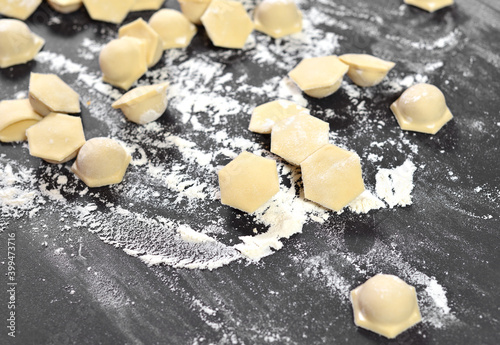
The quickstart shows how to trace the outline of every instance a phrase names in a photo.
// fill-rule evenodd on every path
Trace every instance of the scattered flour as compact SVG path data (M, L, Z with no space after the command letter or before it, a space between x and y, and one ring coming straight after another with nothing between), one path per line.
M412 204L412 198L411 193L413 189L413 174L416 169L415 165L408 159L403 165L393 169L380 169L376 175L376 192L379 197L386 201L390 208L397 205L405 207Z

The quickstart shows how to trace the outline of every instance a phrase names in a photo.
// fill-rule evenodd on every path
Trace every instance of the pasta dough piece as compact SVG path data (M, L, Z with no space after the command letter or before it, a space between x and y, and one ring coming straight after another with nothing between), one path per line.
M163 42L163 50L174 48L183 48L188 46L194 36L197 32L196 26L189 21L181 12L170 9L163 9L153 14L149 21L150 26L159 34Z
M367 54L346 54L338 57L341 61L350 66L347 74L352 81L359 86L364 87L368 87L377 85L385 78L387 74L396 64L392 62L383 60Z
M136 1L133 6L132 5L131 11L135 11L154 10L158 10L162 6L165 1L166 0L136 0Z
M34 110L41 115L45 116L52 112L67 113L71 114L80 112L79 95L55 74L47 74L31 73L30 77L29 94L29 99Z
M365 190L362 174L360 159L356 153L345 150L331 144L326 144L309 156L300 164L301 168L304 187L304 194L306 198L332 210L339 212Z
M90 16L94 20L103 21L112 23L119 24L124 20L134 4L136 0L82 0Z
M277 121L302 113L305 114L309 114L309 110L300 106L293 102L285 100L279 100L263 104L255 108L252 114L249 126L250 131L263 134L270 134L273 126Z
M25 20L33 14L33 13L38 7L41 4L42 0L28 0L30 1L22 0L24 1L18 0L0 0L0 14L4 15L4 16L16 18L21 20Z
M127 168L131 160L131 156L126 151L117 141L109 138L98 137L88 140L82 147L71 169L88 187L99 187L119 183L122 181Z
M67 14L67 13L71 13L76 11L82 6L83 2L83 0L47 0L48 4L54 9L59 12Z
M25 63L33 59L38 53L45 43L44 39L31 32L28 26L21 21L14 19L0 19L0 68L6 68L11 66Z
M37 157L41 158L48 162L57 164L66 162L76 157L79 149L85 142L85 138L81 118L64 114L55 113L51 113L42 120L37 123L26 130L26 135L28 139L29 150L31 155Z
M210 4L211 0L178 0L181 10L186 17L194 24L201 25L201 18Z
M221 203L249 213L253 213L279 191L279 183L276 162L270 159L264 158L248 152L243 152L226 166L220 170L218 174L221 197Z
M341 62L337 56L327 56L323 57L307 58L301 61L293 70L289 72L289 77L298 85L301 90L311 97L322 98L329 96L338 90L341 84L343 77L348 70L349 66Z
M453 4L454 4L454 0L404 0L405 3L411 5L418 7L429 12L433 12L445 7L449 6Z
M126 36L111 41L102 49L99 58L100 67L103 73L103 80L115 86L128 90L136 80L138 80L147 70L147 61L145 43L143 40Z
M298 165L311 154L328 143L329 137L329 124L311 115L302 113L276 122L272 128L271 139L271 151L294 165Z
M302 31L302 14L293 0L264 0L256 7L254 13L255 29L264 33L274 38L279 38Z
M357 326L364 328L382 335L388 338L394 338L399 334L421 321L421 317L417 300L416 292L414 287L407 284L399 278L393 275L377 274L355 289L351 291L351 298L354 314L354 321Z
M167 89L170 83L164 83L160 84L152 85L138 87L128 92L112 104L112 107L116 109L121 109L128 120L140 124L145 124L153 121L159 118L165 111L168 103L167 94Z
M201 21L205 27L208 35L214 45L219 47L228 48L241 49L245 44L248 37L254 29L254 24L241 3L235 1L225 0L213 0L210 4L201 18Z
M161 59L163 51L163 42L161 38L156 31L147 24L142 18L138 18L138 19L126 25L122 26L119 30L119 38L126 36L142 39L144 41L146 50L147 60L148 67L152 67Z
M19 100L6 100L0 102L0 141L5 142L23 141L27 139L25 130L35 124L43 118L33 110L28 99L21 99Z
M448 108L443 94L436 86L429 84L416 84L407 89L390 107L396 118L401 129L431 134L435 134L449 121L454 117Z

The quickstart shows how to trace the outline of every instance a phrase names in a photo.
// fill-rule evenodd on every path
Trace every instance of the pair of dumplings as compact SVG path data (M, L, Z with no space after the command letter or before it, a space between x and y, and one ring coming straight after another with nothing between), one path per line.
M127 90L150 68L159 62L165 49L186 47L196 33L196 27L191 23L179 11L164 9L155 13L147 24L141 17L119 29L119 38L111 41L103 47L100 53L99 61L104 81L121 88Z
M289 76L299 87L303 92L312 97L317 98L323 98L335 93L340 87L344 76L346 72L353 82L359 86L366 87L377 85L384 79L387 74L395 65L395 63L383 60L373 56L365 54L346 54L341 56L331 56L308 58L302 60L293 70L289 72Z

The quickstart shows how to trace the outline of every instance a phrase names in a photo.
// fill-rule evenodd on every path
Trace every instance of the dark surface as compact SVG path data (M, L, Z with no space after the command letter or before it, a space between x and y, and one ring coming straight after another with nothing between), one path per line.
M404 132L404 138L418 146L418 153L412 157L416 166L426 166L415 174L414 204L406 208L385 209L356 217L349 212L329 218L327 226L333 230L327 231L312 224L306 226L303 233L286 240L284 249L256 264L237 262L213 271L203 271L146 266L139 260L101 241L97 235L79 227L63 232L62 215L56 203L45 205L35 218L12 219L0 236L1 263L6 263L7 234L16 232L17 298L17 337L8 338L4 320L0 332L0 344L145 344L240 343L343 344L497 344L500 340L498 289L500 283L499 242L500 165L498 161L500 141L499 4L494 0L458 1L458 5L430 14L412 7L401 7L402 16L394 16L400 1L366 0L361 1L336 1L337 5L316 4L320 10L333 8L332 17L349 24L355 30L324 26L325 31L332 31L344 37L337 52L367 52L399 62L395 76L416 73L427 62L444 61L443 67L427 73L430 82L440 87L455 118L434 136ZM332 292L327 273L332 269L347 278L351 289L378 272L398 274L398 269L380 260L362 275L345 266L341 253L366 254L377 243L397 247L404 260L415 269L435 279L446 288L448 304L457 321L440 328L423 322L391 341L353 326L351 306ZM27 22L33 30L48 40L44 49L78 59L73 45L86 37L107 40L117 26L90 21L84 10L61 17L61 24L48 24L53 12L44 4ZM329 119L330 126L359 153L368 144L357 131L364 128L356 117L343 115L350 100L342 90L325 100L310 100L310 106L321 118L321 109L331 108L339 115ZM381 89L374 98L360 95L369 105L369 121L383 120L387 127L376 139L400 138L400 131L387 107L400 94ZM17 91L27 89L30 71L39 71L36 61L0 71L0 99L12 97ZM1 153L38 171L43 179L46 164L28 155L21 144L0 144ZM405 43L409 40L429 44L453 30L460 41L451 48L415 49ZM84 108L82 115L87 137L107 134ZM396 146L383 154L385 166L403 164L407 153ZM341 5L384 17L384 26L367 18L364 22L350 15ZM230 63L221 57L228 69L248 71L255 67L245 67L245 52L232 54ZM201 29L188 51L214 50ZM302 263L314 256L321 258L320 274L306 275ZM247 234L255 226L244 216L233 223L238 235ZM175 134L190 131L168 117L159 122ZM5 279L1 276L0 319L7 318ZM228 129L228 133L240 131L247 126L247 118ZM246 136L269 146L268 138L247 132ZM221 216L231 220L236 211L221 207ZM120 197L104 189L99 191L101 197L109 200ZM54 258L53 248L64 247L66 256ZM139 16L149 19L150 11L129 15L127 22ZM254 79L265 78L265 71L255 70ZM98 202L89 194L78 201ZM86 61L93 69L98 61ZM177 7L169 0L164 7ZM396 36L397 40L387 40L387 35ZM49 240L49 249L40 244ZM151 208L150 212L169 212ZM449 170L458 178L450 179ZM262 104L266 99L251 100ZM480 185L481 193L474 191ZM84 244L80 254L79 243Z

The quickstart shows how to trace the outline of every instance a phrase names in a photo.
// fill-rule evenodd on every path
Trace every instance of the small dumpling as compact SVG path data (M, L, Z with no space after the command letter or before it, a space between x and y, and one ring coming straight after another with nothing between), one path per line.
M112 107L116 109L121 109L128 120L140 124L146 124L156 120L165 112L168 103L167 94L169 84L168 82L159 84L138 87L128 92L112 104Z
M55 74L51 74L31 73L30 77L29 94L31 105L36 112L43 116L45 116L52 112L55 112L69 114L79 113L80 111L79 95L69 86Z
M118 39L113 40L106 44L101 51L99 58L100 67L103 74L103 81L104 81L128 91L132 84L136 81L147 71L147 58L146 45L143 40L131 37L125 36Z
M454 3L454 0L404 0L405 3L422 9L429 12L433 12L445 7L450 6Z
M348 70L349 66L340 61L338 57L333 55L331 56L308 58L303 59L293 70L289 72L289 76L299 87L302 91L311 97L318 98L324 98L336 92L340 87L344 76Z
M148 67L151 67L157 64L160 59L161 59L163 51L163 42L161 38L156 31L151 28L142 18L136 20L119 28L119 37L123 37L125 36L137 38L143 40L145 44L146 54Z
M431 134L435 134L449 121L453 118L453 116L446 104L445 98L442 92L434 85L422 83L414 85L407 89L390 107L398 122L401 129Z
M33 33L26 24L19 20L13 19L0 19L0 68L6 68L11 66L25 63L33 59L38 53L45 43L44 39Z
M40 121L43 117L34 111L28 99L21 99L19 100L6 100L0 102L0 141L5 142L23 141L27 139L25 130Z
M278 100L263 104L255 108L252 114L249 126L250 131L263 134L267 134L271 133L273 125L280 120L294 116L300 113L309 114L309 110L293 102L285 100Z
M280 38L292 34L300 32L302 29L302 14L293 0L282 0L278 1L274 0L264 0L256 7L254 13L255 29L264 33L274 38Z
M351 299L354 315L354 321L357 326L370 330L391 339L421 321L421 316L418 304L416 292L414 287L409 285L395 275L377 274L369 279L363 284L351 291Z
M28 141L29 151L32 156L41 158L50 163L58 164L66 162L76 157L79 149L85 142L85 138L81 118L79 117L56 113L51 113L40 121L26 130L26 134Z
M119 183L122 181L127 168L131 160L131 157L119 142L109 138L98 137L89 140L82 146L74 163L71 169L88 187L97 187Z
M197 32L196 26L189 21L181 12L170 9L163 9L153 14L149 21L149 24L160 36L163 42L163 50L174 48L183 48L188 46L194 36Z
M347 54L339 56L340 61L350 66L347 74L352 81L357 85L363 87L368 87L377 85L384 79L389 71L395 66L395 62L386 61L376 57L366 54Z

